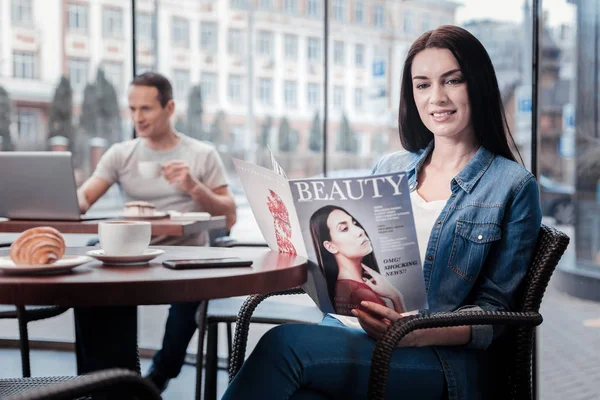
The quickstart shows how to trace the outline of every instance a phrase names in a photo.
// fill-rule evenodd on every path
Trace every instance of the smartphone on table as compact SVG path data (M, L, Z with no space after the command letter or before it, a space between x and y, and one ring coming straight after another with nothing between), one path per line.
M171 269L192 269L209 268L232 267L247 267L252 265L252 260L243 259L236 257L227 257L223 258L211 258L193 259L171 260L167 260L163 262L164 266Z

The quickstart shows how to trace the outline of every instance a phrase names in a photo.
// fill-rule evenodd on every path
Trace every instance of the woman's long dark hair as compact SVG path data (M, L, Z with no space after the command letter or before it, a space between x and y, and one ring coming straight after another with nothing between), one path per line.
M512 151L511 147L517 152L518 158L522 160L508 126L496 76L490 57L484 47L477 38L466 30L456 26L446 25L424 33L413 43L408 52L404 65L401 88L401 97L399 109L399 131L401 143L406 150L414 152L425 148L433 138L433 134L426 128L421 119L414 101L413 92L412 73L411 69L415 55L428 48L446 49L452 52L460 66L463 75L466 80L471 110L471 120L475 135L480 145L492 152L516 162L516 158Z
M363 226L348 212L344 209L340 207L332 205L328 205L319 209L313 213L310 219L310 232L318 263L325 276L327 284L328 294L334 308L335 308L335 286L339 273L339 267L335 258L324 246L323 242L332 240L329 228L327 225L327 220L330 214L335 210L339 210L349 215L364 232L367 237L369 237ZM373 251L363 258L362 263L378 272L380 271Z

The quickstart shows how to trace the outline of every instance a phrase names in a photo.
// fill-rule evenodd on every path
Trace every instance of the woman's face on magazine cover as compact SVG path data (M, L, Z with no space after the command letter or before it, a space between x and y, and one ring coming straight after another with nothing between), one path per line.
M361 258L373 251L371 242L365 232L350 215L340 210L334 210L329 215L327 219L327 224L330 234L331 240L323 242L325 247L332 254L339 254L351 259L356 258Z
M466 80L455 57L448 49L429 48L420 52L414 57L411 68L413 91L413 97L420 117L424 124L435 136L459 139L474 134L471 122L471 109Z

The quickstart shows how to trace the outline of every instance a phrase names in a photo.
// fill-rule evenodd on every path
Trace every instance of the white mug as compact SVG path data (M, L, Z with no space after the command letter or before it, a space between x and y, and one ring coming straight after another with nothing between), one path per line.
M150 244L151 236L151 226L150 222L144 221L107 221L99 223L98 228L99 239L100 245L106 256L133 256L143 254Z
M143 179L153 179L157 178L161 175L162 169L161 165L157 162L151 161L139 161L138 164L138 171L140 175Z

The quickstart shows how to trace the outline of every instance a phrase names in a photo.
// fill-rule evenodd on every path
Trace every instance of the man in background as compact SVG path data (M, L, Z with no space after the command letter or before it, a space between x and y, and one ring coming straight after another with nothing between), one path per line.
M102 156L92 176L78 189L78 199L81 211L85 213L114 183L118 183L127 201L146 201L154 204L158 211L207 212L213 215L226 215L228 232L236 220L236 205L229 190L224 166L215 148L211 145L180 134L173 129L170 121L175 109L172 86L168 79L157 73L148 72L138 76L131 82L128 98L129 106L137 137L114 145ZM120 307L108 309L91 308L75 310L76 328L82 373L113 367L133 368L136 357L134 341L137 335L137 307ZM170 379L177 376L184 362L187 347L196 329L195 313L199 303L174 303L169 309L162 349L155 355L148 377L162 392ZM208 231L197 235L180 238L156 237L152 238L152 245L208 245ZM145 163L152 162L160 165L160 173L150 177L140 173L140 162ZM99 322L101 315L108 323ZM114 349L115 343L121 343L118 349Z

